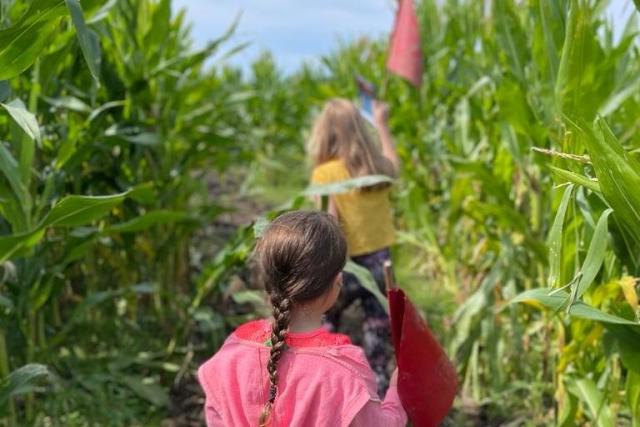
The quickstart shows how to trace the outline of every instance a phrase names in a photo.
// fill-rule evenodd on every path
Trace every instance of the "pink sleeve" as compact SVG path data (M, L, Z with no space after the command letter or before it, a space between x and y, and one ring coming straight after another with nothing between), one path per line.
M212 395L211 389L208 383L206 371L209 367L208 362L200 367L198 371L198 378L205 395L204 413L207 427L225 427L222 417L216 408L215 401Z
M394 385L389 387L384 402L380 403L379 401L369 400L357 414L351 423L349 427L404 427L408 421L406 413L400 401L397 390L397 386Z
M207 400L205 404L205 415L206 423L207 427L224 427L224 424L222 418L213 405Z

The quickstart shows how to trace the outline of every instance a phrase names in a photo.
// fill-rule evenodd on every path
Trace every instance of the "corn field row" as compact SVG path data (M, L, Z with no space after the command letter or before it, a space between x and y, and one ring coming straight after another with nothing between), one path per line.
M640 53L637 3L628 2L629 20L614 32L603 0L418 1L424 56L424 82L419 91L385 71L387 41L363 39L337 45L333 53L286 76L266 52L244 73L224 61L245 47L232 39L234 23L200 51L193 48L184 12L172 10L171 0L0 0L0 426L180 425L187 410L200 421L201 398L191 384L195 366L214 351L233 327L264 312L263 298L246 265L257 229L277 212L309 204L302 193L308 181L304 147L313 114L332 96L356 98L355 73L377 83L388 81L383 96L391 105L391 125L404 167L394 190L399 243L394 250L399 281L422 311L456 363L461 389L448 425L640 427L640 325L638 301L640 266ZM222 222L249 209L249 218L221 233Z

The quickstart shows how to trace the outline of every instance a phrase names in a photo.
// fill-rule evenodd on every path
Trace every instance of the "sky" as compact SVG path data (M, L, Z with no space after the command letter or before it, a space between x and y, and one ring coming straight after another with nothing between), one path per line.
M196 46L201 47L208 41L222 34L240 12L242 13L239 25L233 40L239 43L246 41L251 42L251 46L233 57L230 62L245 67L262 51L268 50L272 52L280 68L287 72L292 72L305 60L313 60L335 48L339 40L349 40L364 34L373 37L388 34L393 24L395 0L174 0L173 7L177 10L184 7L187 11L187 19L193 24L192 33Z
M271 51L279 67L286 72L294 72L303 61L313 61L323 54L330 53L340 40L351 40L361 35L372 37L387 36L392 27L396 0L173 0L174 9L186 8L188 21L193 24L192 33L196 47L203 47L207 41L218 38L241 12L239 25L232 40L237 43L250 42L251 46L228 60L234 64L246 68L259 53L265 50ZM633 0L611 0L608 13L613 19L615 33L620 33L627 17L634 9Z

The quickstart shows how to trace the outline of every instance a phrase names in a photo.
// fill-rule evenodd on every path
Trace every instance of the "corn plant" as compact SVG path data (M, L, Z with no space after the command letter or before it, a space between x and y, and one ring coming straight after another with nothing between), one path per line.
M111 418L110 411L81 409L95 397L107 401L114 389L151 405L147 416L168 405L167 391L158 385L158 378L178 372L170 359L183 360L185 329L171 327L176 318L188 317L188 293L179 301L173 296L190 282L189 241L199 224L210 220L221 210L209 198L203 177L211 167L221 171L234 159L247 158L245 150L237 150L232 138L244 132L232 85L224 85L217 71L204 72L203 63L219 52L234 26L200 51L191 50L183 13L172 14L170 1L88 2L41 0L33 2L2 2L0 22L0 264L2 268L0 291L0 418L11 426L45 422L49 416L57 423L72 424L76 416L97 422ZM108 349L117 340L119 349L152 318L149 328L165 330L164 339L139 342L123 353ZM124 411L111 421L116 424L130 424L133 411ZM41 402L43 379L48 379L53 398ZM146 366L144 373L130 369L135 365ZM86 353L90 342L95 351ZM66 387L73 391L58 395Z

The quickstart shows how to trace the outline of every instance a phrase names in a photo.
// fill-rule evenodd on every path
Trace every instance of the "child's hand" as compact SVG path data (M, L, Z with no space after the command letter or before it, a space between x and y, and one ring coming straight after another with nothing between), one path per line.
M374 100L373 105L373 111L374 121L377 126L387 126L389 114L389 107L385 102Z

